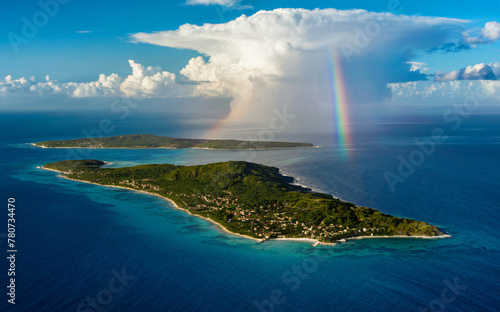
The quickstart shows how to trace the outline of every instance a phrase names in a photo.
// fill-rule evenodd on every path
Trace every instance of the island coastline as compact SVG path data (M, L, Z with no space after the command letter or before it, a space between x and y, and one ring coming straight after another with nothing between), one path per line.
M297 149L320 148L323 146L316 146L318 145L310 146L286 147L264 148L233 149L214 148L200 147L175 148L171 147L90 147L60 146L56 147L50 146L50 147L39 145L35 143L27 143L35 147L47 149L90 149L94 150L103 149L125 149L129 150L144 149L165 149L169 150L184 149L195 149L199 150L220 151L250 151L273 150Z
M192 148L212 150L255 150L278 149L303 148L313 148L320 147L310 143L274 141L248 141L236 139L202 139L180 138L152 135L154 134L132 134L130 135L121 135L109 137L87 138L53 141L47 141L32 143L32 145L47 148L82 148L99 149L103 148L126 149L181 149Z
M414 236L404 235L381 235L365 236L367 235L339 239L334 242L322 242L313 238L297 237L265 238L261 239L233 232L228 229L218 222L207 217L192 213L189 209L182 208L173 200L165 196L152 192L144 191L122 186L112 185L105 185L83 180L74 179L67 176L67 172L61 171L40 166L36 168L55 172L60 174L56 176L58 177L73 181L107 187L125 189L159 197L171 203L174 208L185 211L190 215L204 219L217 226L217 228L228 234L244 238L253 240L259 243L267 241L288 241L309 242L313 244L313 246L324 245L335 246L349 240L356 240L374 238L406 238L429 239L451 238L452 236L448 234L433 236L418 235ZM105 163L109 165L113 163Z

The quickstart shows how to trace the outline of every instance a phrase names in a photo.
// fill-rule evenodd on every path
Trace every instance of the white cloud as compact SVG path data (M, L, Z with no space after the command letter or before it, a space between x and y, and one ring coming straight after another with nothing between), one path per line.
M420 103L427 103L432 105L441 103L443 104L460 103L472 96L481 101L489 101L498 103L500 96L500 81L496 80L475 80L471 81L457 80L452 81L434 82L426 81L399 83L393 83L388 85L393 95L393 103L405 103L409 102Z
M184 87L175 83L175 74L163 70L159 67L148 67L146 68L142 65L131 60L129 62L132 69L132 74L127 77L119 86L120 90L125 96L160 97L175 97L183 95L184 96L188 95L183 92Z
M423 62L409 61L410 62L406 62L411 65L410 71L417 72L417 71L420 72L424 73L428 71L429 69L430 68L426 67L427 64Z
M500 39L500 24L496 21L486 22L484 28L470 30L463 32L463 41L468 44L485 44L493 42ZM476 35L471 35L472 32Z
M79 30L81 31L76 31L76 33L81 34L86 34L91 33L94 31L86 30Z
M186 5L219 5L227 8L238 9L245 9L252 8L252 6L248 5L241 5L241 0L186 0Z
M116 74L112 74L108 76L101 74L98 80L93 82L85 83L72 83L68 84L68 95L78 97L87 97L110 96L117 95L120 85L122 78Z
M496 62L493 62L488 65L491 67L491 68L493 72L497 78L500 78L500 63Z
M170 97L193 96L193 86L177 84L175 80L175 74L163 70L159 67L146 67L130 59L129 63L132 69L132 74L124 79L115 73L108 76L101 74L97 81L77 83L77 82L60 83L55 80L51 80L48 74L43 82L36 82L33 76L30 80L23 78L17 79L13 79L10 75L0 82L0 95L27 95L31 94L42 95L52 95L56 94L74 97L128 96L141 97Z
M482 63L471 66L468 66L459 70L446 73L440 73L438 72L435 76L434 80L438 82L442 81L459 80L497 80L500 69L499 63L492 63L489 65Z
M238 79L239 79L237 75L231 77L231 73L222 72L218 67L211 64L207 64L201 56L191 59L186 67L182 69L180 73L193 81L199 82L199 84L195 86L195 91L197 96L228 96L233 93L237 93L237 90L231 90L231 84L225 82L232 78L234 83ZM229 75L230 77L225 77Z
M237 0L187 0L186 3L186 4L191 5L216 5L227 6L231 6L237 3L239 1Z
M459 78L459 72L457 71L450 71L452 72L444 73L437 72L434 78L434 81L447 81L458 80Z
M494 41L500 39L500 23L499 23L495 21L491 21L493 22L488 22L486 23L484 28L481 30L481 34L486 38L492 41Z
M472 66L468 66L457 71L453 71L446 73L437 73L433 82L429 81L420 81L401 83L394 83L388 84L392 94L392 102L402 104L406 102L437 104L442 104L459 103L468 99L472 96L476 99L489 103L497 103L500 98L500 80L496 79L500 76L500 63L493 63L487 64L481 63Z
M13 89L26 91L29 90L30 86L31 86L31 82L27 80L27 79L23 77L19 79L13 79L11 75L9 75L4 78L4 80L0 81L0 92L3 93L7 93L9 89Z

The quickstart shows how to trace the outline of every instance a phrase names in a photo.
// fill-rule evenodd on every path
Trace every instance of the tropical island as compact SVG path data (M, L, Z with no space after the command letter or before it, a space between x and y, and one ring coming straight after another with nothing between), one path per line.
M164 197L172 201L177 207L215 222L229 232L260 240L265 240L278 238L311 239L324 244L330 244L343 239L366 237L422 237L428 238L449 236L442 232L435 226L424 222L391 216L370 208L362 207L337 199L331 195L314 192L307 188L293 184L294 178L281 175L278 168L242 161L231 161L201 165L183 166L168 164L155 164L116 168L104 168L105 162L98 160L68 160L46 164L42 168L63 173L65 178L102 185L126 188L143 191Z
M288 142L266 141L221 140L176 138L160 136L149 134L137 134L135 135L122 135L110 137L96 138L87 138L70 140L56 141L48 141L33 143L33 145L46 148L115 148L138 149L155 148L178 149L191 148L227 150L241 150L264 149L297 148L310 148L315 146L310 143Z

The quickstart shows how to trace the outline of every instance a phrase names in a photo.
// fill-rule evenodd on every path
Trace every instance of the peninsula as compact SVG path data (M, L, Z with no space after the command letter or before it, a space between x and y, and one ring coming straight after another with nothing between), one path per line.
M199 139L190 139L159 136L148 134L138 134L136 135L124 135L101 138L88 138L59 141L47 141L35 143L33 145L46 148L122 148L133 149L160 148L176 149L191 148L214 149L222 150L226 149L231 150L273 149L286 148L310 148L315 146L310 143L266 141L221 140Z
M116 168L101 167L106 163L99 160L69 160L46 164L42 168L61 172L69 179L109 186L122 187L148 192L164 197L174 202L178 208L184 209L195 215L207 218L217 223L230 232L256 239L263 240L278 238L312 239L325 244L330 244L342 239L368 237L402 236L407 237L446 237L436 226L423 222L391 216L370 208L362 207L339 200L328 194L314 192L307 188L291 184L294 179L280 174L278 168L242 161L231 161L204 165L182 166L167 164L155 164Z

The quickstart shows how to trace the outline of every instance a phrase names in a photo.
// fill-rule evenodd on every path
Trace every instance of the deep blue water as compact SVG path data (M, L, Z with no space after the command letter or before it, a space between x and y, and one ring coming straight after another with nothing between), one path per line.
M65 159L68 150L34 148L24 143L43 140L80 137L82 128L94 126L98 117L61 114L49 116L6 114L0 117L4 129L0 145L1 189L4 211L0 211L0 233L6 234L7 197L16 198L17 259L16 264L16 306L7 304L7 294L0 294L0 311L260 311L291 311L427 311L498 311L500 268L499 231L500 209L500 130L497 116L472 116L458 131L439 123L377 123L355 127L353 148L345 159L328 134L290 133L277 138L311 141L324 147L315 149L260 151L254 154L226 151L174 150L95 150L87 157L114 162L113 167L147 163L193 164L255 157L254 161L279 167L289 174L299 178L299 182L357 204L375 208L394 215L430 222L453 235L451 239L430 240L410 239L374 239L348 242L334 247L324 246L312 247L309 243L272 241L260 244L220 232L214 225L175 209L161 198L125 190L114 189L61 179L56 173L37 169L45 163ZM435 127L441 127L450 138L435 146L434 152L392 191L384 177L386 171L397 172L400 154L405 159L417 148L413 141L417 138L427 138ZM146 132L162 135L191 136L204 128L186 129L172 123L151 122L146 124L131 120L118 126L114 134ZM7 259L0 260L0 280L5 293L7 282ZM115 278L124 271L128 278L121 283ZM3 234L1 245L4 252L8 248ZM97 297L101 300L92 304L91 299Z

